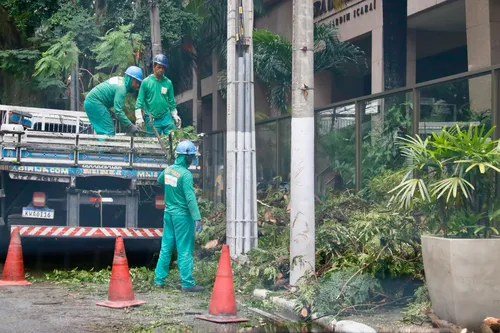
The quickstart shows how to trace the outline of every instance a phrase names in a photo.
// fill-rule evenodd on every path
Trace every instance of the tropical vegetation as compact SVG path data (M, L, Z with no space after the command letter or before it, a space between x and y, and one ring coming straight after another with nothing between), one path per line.
M432 229L436 232L441 231L446 236L451 235L455 236L470 237L480 236L489 237L493 234L499 234L494 222L498 220L500 213L496 196L496 177L500 170L500 141L491 139L494 127L487 131L484 125L469 125L469 129L463 129L456 125L449 129L444 128L438 133L432 133L431 137L423 139L419 136L399 138L399 144L402 148L402 154L409 162L401 181L391 192L394 193L390 203L399 207L424 214L429 223L438 222Z
M129 65L140 65L148 75L151 70L149 5L142 1L62 1L58 0L22 1L0 0L0 14L15 33L11 39L0 47L0 75L10 88L3 91L1 103L60 108L69 108L69 78L75 64L79 65L80 89L83 93L81 100L90 89L111 75L122 74ZM191 88L194 71L199 85L202 78L211 73L211 56L215 53L224 64L225 58L227 28L226 19L227 5L225 1L179 0L159 0L162 46L169 59L170 65L167 74L174 84L177 93ZM265 30L256 30L254 35L255 43L255 73L258 81L268 89L270 106L278 112L286 112L289 108L289 91L291 83L291 43L284 38ZM340 72L348 63L363 64L363 53L352 44L340 42L336 28L318 24L315 28L315 70ZM258 0L254 2L255 15L266 15L266 6L262 0ZM201 104L201 90L198 99Z

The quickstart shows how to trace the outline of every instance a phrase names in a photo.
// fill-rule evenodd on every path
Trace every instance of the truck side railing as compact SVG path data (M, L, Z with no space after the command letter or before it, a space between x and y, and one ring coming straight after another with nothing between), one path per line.
M80 166L86 165L101 166L116 166L128 168L150 168L161 169L167 167L167 159L157 140L152 138L144 138L125 136L117 136L111 137L99 135L63 133L52 133L28 131L23 134L19 133L13 134L0 133L0 162L14 162L18 164L34 164Z
M2 123L7 124L15 123L20 118L19 115L28 115L30 123L28 127L34 131L54 132L63 133L82 133L93 134L94 131L86 113L79 111L73 111L39 108L5 105L0 105L0 112Z
M168 164L170 157L170 152L164 152L156 137L133 137L120 132L116 136L96 135L85 112L4 105L0 105L0 117L3 130L0 130L0 163L10 163L30 165L53 165L103 169L123 168L134 169L164 169ZM189 169L199 169L198 160ZM192 140L197 147L202 140Z
M85 112L36 108L5 105L0 105L0 113L3 124L15 124L22 125L24 130L18 132L0 131L0 162L35 165L59 165L80 167L85 166L107 168L119 167L141 169L164 169L167 165L167 157L156 138L146 137L133 137L120 133L115 136L95 135L91 125Z

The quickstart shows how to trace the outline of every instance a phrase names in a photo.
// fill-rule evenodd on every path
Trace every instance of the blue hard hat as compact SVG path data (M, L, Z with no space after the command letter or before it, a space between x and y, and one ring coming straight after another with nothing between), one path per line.
M176 149L176 153L180 155L199 155L195 146L192 142L188 140L183 140L185 141L182 141L178 144Z
M125 73L127 75L139 81L140 82L142 82L143 78L143 74L142 69L136 66L131 66L129 67L128 67Z
M157 54L153 59L153 63L156 63L161 65L165 67L167 67L168 63L167 57L166 56L162 54Z

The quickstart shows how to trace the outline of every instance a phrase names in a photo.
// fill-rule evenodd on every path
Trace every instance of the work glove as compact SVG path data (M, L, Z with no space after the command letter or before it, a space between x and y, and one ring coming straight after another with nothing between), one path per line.
M202 232L203 228L202 221L200 220L198 220L194 223L196 223L195 228L195 232L198 233Z
M140 132L140 130L136 125L132 124L130 124L128 128L128 132L132 134L134 134Z
M177 128L181 128L181 119L178 115L178 111L177 110L173 110L172 112L171 110L171 114L172 116L174 121Z
M143 128L144 124L144 118L143 120L142 110L140 109L136 109L135 112L135 116L136 120L135 124L139 129Z

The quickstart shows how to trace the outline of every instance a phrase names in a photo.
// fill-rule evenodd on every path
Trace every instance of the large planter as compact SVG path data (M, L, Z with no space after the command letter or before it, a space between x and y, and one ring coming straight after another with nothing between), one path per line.
M440 318L459 325L465 328L477 330L486 316L500 317L500 239L454 239L430 236L422 236L422 247L425 275L434 313Z

